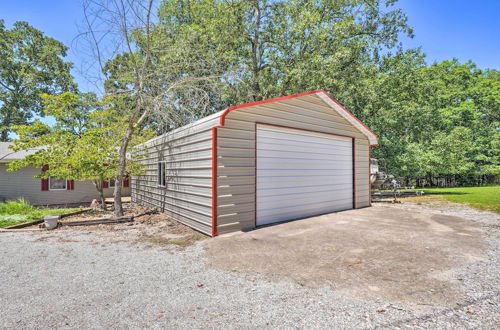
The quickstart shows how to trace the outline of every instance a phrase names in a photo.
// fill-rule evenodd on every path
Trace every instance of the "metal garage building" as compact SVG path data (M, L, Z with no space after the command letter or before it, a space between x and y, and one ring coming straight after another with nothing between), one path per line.
M156 208L169 214L175 219L200 231L213 236L224 233L255 228L257 226L337 211L370 206L369 162L370 158L370 147L378 145L376 135L338 102L322 90L314 91L231 107L151 140L140 146L134 155L145 164L145 174L132 178L132 199L137 203Z

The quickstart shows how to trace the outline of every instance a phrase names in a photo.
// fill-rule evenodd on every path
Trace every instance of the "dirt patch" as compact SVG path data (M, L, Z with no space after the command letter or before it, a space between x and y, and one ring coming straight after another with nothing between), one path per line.
M54 238L61 242L72 242L72 233L77 235L83 232L99 236L99 238L105 237L111 242L144 243L148 246L155 246L184 248L208 237L172 219L167 215L163 213L159 213L144 215L143 214L152 210L135 204L129 204L124 206L124 216L134 216L143 215L135 218L133 222L113 224L105 224L82 226L61 226L54 230L50 231L51 235L43 236L37 239L42 240ZM60 219L60 223L100 219L106 219L114 216L112 211L92 211ZM39 226L33 226L34 229Z
M289 277L304 285L316 286L325 284L352 295L369 299L385 299L396 302L407 302L422 305L434 305L451 306L461 302L462 279L455 277L457 269L469 262L482 258L482 229L474 222L458 217L403 210L386 204L373 207L330 214L263 228L251 232L215 238L207 242L206 253L213 267L229 270Z
M193 244L198 241L208 238L207 236L200 234L192 234L188 235L184 235L176 237L168 237L156 235L143 235L137 240L140 242L152 245L163 246L176 246L180 248L184 248Z

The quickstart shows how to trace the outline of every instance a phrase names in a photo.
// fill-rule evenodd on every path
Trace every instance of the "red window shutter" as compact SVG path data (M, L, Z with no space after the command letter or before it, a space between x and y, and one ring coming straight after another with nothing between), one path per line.
M129 178L127 175L124 179L123 183L123 187L129 187Z
M109 188L109 181L103 181L102 186L104 188Z
M41 181L41 191L48 191L49 189L49 179L47 178L42 178ZM44 172L48 170L49 169L48 165L44 165L42 168L42 172Z
M67 180L67 190L74 190L74 180Z
M48 191L49 189L49 179L41 179L41 190L44 191Z

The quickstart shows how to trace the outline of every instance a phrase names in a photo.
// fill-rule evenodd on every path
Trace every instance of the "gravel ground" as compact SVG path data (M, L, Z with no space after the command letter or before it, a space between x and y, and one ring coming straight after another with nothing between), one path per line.
M401 207L464 217L480 223L485 230L485 258L469 264L460 275L464 286L465 302L454 307L418 310L404 304L389 304L385 301L368 301L343 294L328 287L313 287L303 286L291 280L262 275L220 270L207 267L203 254L206 240L181 249L171 244L155 244L138 240L119 240L116 233L86 230L39 232L0 233L0 273L2 277L0 284L0 300L2 304L0 327L9 329L40 328L225 328L385 328L459 329L480 328L491 329L500 327L500 301L498 289L500 285L499 215L450 205L428 206L406 204L380 207Z

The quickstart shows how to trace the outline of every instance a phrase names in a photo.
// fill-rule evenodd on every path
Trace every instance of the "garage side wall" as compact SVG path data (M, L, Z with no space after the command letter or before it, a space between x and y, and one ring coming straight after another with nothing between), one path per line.
M211 234L212 224L212 127L218 123L220 114L215 114L199 121L171 132L149 141L137 148L138 150L133 153L133 157L143 164L144 174L132 177L132 200L137 203L154 208L166 213L176 220L207 234ZM158 165L159 161L164 161L166 170L166 187L160 187L158 183Z
M225 126L217 128L218 142L217 216L217 225L219 234L240 230L255 228L256 197L255 192L256 177L255 156L256 122L272 124L350 136L355 137L355 166L356 208L370 206L369 193L369 143L368 138L314 94L302 97L257 105L232 111L225 117Z

